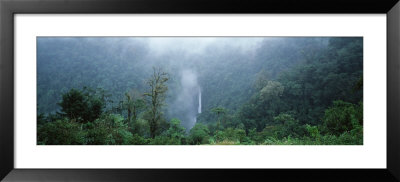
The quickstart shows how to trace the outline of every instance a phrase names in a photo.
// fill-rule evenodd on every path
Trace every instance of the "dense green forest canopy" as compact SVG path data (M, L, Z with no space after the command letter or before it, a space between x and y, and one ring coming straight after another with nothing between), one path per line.
M38 144L210 144L363 144L363 87L363 39L359 37L183 37L128 37L54 38L38 37L37 42L37 87L38 119Z

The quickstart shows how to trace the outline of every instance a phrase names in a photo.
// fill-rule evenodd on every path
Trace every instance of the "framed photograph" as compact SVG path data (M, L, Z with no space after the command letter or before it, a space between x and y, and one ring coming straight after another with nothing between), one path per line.
M332 1L316 2L312 0L303 2L279 1L220 2L202 1L145 1L34 1L0 1L1 20L0 75L1 86L0 103L1 179L8 181L130 181L134 180L149 181L169 179L175 181L199 180L215 181L231 177L244 180L254 180L267 177L275 181L349 181L400 181L399 130L399 27L400 6L397 1L378 2L370 1Z

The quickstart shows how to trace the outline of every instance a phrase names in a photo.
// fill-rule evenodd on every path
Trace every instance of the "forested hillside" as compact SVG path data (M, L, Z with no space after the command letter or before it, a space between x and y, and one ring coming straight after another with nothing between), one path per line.
M38 37L37 42L37 94L38 112L37 143L51 145L75 144L96 145L133 145L238 144L246 145L263 144L269 145L290 144L322 145L363 144L363 39L358 37L333 38L309 37L136 37L106 37L74 38Z

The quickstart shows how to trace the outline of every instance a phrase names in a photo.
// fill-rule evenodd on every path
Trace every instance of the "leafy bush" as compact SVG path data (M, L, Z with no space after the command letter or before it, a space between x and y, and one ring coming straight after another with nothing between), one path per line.
M172 119L170 122L170 126L168 130L165 132L165 136L166 136L172 139L169 142L176 145L184 144L185 140L185 129L182 125L181 127L181 121L177 119Z
M144 137L141 136L137 134L134 134L131 141L130 140L130 144L135 145L144 145L149 144L149 140L144 138Z
M330 108L325 111L325 115L323 119L326 130L327 133L332 134L338 136L345 132L348 132L356 128L362 124L362 108L360 111L359 107L363 108L362 107L362 105L358 106L355 105L350 103L339 100L338 101L334 101L334 106Z
M198 145L199 144L208 144L209 137L209 133L210 133L208 129L205 125L199 123L195 123L197 124L190 130L189 139L190 140L190 144Z
M221 142L222 141L232 141L235 143L239 143L244 142L246 137L246 133L245 130L241 129L238 129L228 128L222 131L218 131L215 135L214 138L215 138L217 143Z
M90 145L102 145L106 144L106 140L108 135L109 129L107 125L103 122L101 122L98 120L97 119L94 123L90 122L87 123L83 125L83 129L84 128L86 132L85 137L85 144Z
M273 136L281 139L289 136L295 137L299 137L304 136L307 132L305 127L300 125L298 120L295 120L291 114L283 113L282 113L275 117L274 116L274 121L281 124L279 124L274 127L269 126L264 129L264 133L271 132L275 132L275 136L274 134ZM268 136L272 136L273 135L269 134Z
M98 119L92 123L90 122L83 125L86 132L85 140L86 138L86 144L91 145L124 145L131 144L133 140L133 136L131 132L128 131L127 123L124 123L123 117L119 115L110 114L102 117Z
M124 119L121 115L110 114L100 121L98 122L104 122L110 126L109 129L110 129L108 133L109 133L106 139L106 144L115 145L123 145L130 144L130 143L133 139L133 135L128 130L128 128L127 123L123 123Z
M84 136L84 132L82 131L79 123L69 120L66 119L62 120L58 120L54 122L49 122L43 125L38 125L37 136L37 144L42 145L42 144L51 145L76 145L85 144Z
M71 119L75 119L76 121L83 122L89 122L93 121L98 118L102 114L105 104L103 100L97 95L85 89L81 90L71 89L70 91L62 95L62 100L58 103L61 107L61 111L63 115Z

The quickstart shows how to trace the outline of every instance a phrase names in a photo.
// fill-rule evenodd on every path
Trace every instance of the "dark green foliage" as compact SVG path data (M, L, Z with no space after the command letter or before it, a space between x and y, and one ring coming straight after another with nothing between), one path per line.
M218 131L214 136L215 140L216 140L216 144L223 143L228 143L230 142L239 144L245 141L247 141L246 138L246 132L242 129L238 129L228 128L222 131Z
M227 113L225 112L227 111L223 108L221 107L217 107L210 110L215 113L219 116L221 114Z
M124 107L127 111L128 124L129 123L130 125L132 121L136 121L137 117L137 115L141 112L144 107L145 109L145 101L142 96L143 96L140 92L136 90L132 90L132 91L125 93L125 98L126 96L124 103Z
M128 131L128 127L126 123L123 122L124 118L119 115L116 115L112 114L100 119L96 122L98 122L104 126L104 125L108 125L108 135L105 141L106 144L113 145L123 145L130 144L130 143L133 139L132 133Z
M339 135L345 132L349 132L355 129L361 125L363 120L362 115L362 109L358 109L363 106L360 104L362 106L356 106L356 105L339 100L332 103L334 103L333 107L330 108L325 111L324 122L324 126L326 127L327 133L337 135Z
M109 127L103 122L99 122L97 119L94 123L90 122L87 123L83 125L83 129L87 130L86 131L86 135L85 140L86 138L86 144L91 145L102 145L106 144L106 141L109 134Z
M38 113L37 118L37 125L42 125L46 123L47 122L48 122L44 114L42 113Z
M278 128L274 130L279 130L274 133L276 133L276 137L280 138L289 137L287 136L296 137L301 137L305 135L306 133L306 128L303 126L299 124L299 121L294 119L292 115L284 113L282 113L276 117L274 117L274 121L281 124L276 125Z
M62 96L62 100L59 104L61 107L61 111L68 117L72 119L77 119L79 120L84 118L82 117L86 117L83 111L87 108L88 108L88 103L84 101L84 95L81 91L73 89L71 89L71 90Z
M133 145L144 145L148 144L149 141L150 140L143 137L138 134L134 134L132 138L131 143Z
M254 50L246 52L227 46L228 52L213 44L204 49L208 54L186 55L178 51L159 56L147 54L150 50L144 42L138 41L126 42L120 39L112 43L105 39L101 39L105 44L97 44L94 39L70 40L42 39L38 44L38 73L38 90L37 143L52 145L222 145L363 145L363 38L266 38ZM191 128L187 127L185 117L170 109L188 106L174 102L182 89L179 80L180 67L191 67L198 72L198 80L202 93L202 113L194 113L196 124Z
M60 103L61 109L62 114L71 119L75 120L79 122L92 122L100 116L103 111L105 104L103 100L98 96L85 89L81 91L82 90L71 89L70 91L62 95L62 99Z
M149 123L145 120L141 118L133 122L131 129L135 135L136 134L137 134L144 137L149 137L150 135L150 130Z
M146 83L147 83L149 87L148 92L144 93L144 95L148 97L148 102L149 108L148 113L149 119L148 119L150 127L150 133L151 139L155 137L157 132L159 129L159 125L162 120L162 108L165 104L166 93L168 89L168 87L166 83L169 79L168 74L161 69L162 68L157 68L153 67L153 72L152 76L148 79Z
M115 115L111 114L100 118L96 120L93 124L91 123L87 123L86 126L90 126L86 128L87 135L86 136L86 143L90 145L117 145L130 144L133 139L132 133L129 132L127 124L123 122L123 118L119 115Z
M38 125L37 136L37 144L40 145L76 145L85 144L84 137L84 132L82 131L79 123L66 119L62 120L58 120L54 122L49 122L45 124L41 125Z
M181 126L181 121L177 119L172 119L170 122L170 126L168 130L166 131L165 132L165 136L167 136L171 141L169 142L177 145L184 144L185 142L185 128Z
M189 137L190 143L191 144L197 145L200 144L205 144L209 143L209 132L208 128L204 125L199 123L197 123L190 131Z
M315 140L320 140L320 133L317 126L314 126L306 125L306 128L311 138Z

